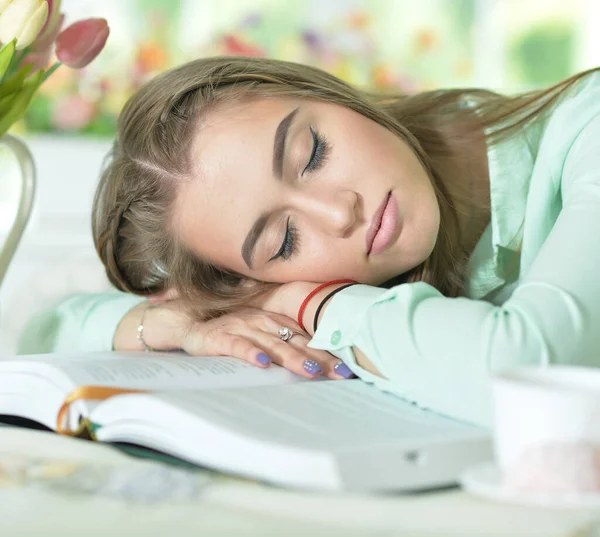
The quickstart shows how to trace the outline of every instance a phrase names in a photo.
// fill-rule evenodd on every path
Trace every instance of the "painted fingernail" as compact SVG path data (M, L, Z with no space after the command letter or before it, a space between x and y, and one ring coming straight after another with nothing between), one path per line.
M350 369L345 363L340 361L334 367L335 372L339 375L347 379L353 378L354 376L353 372Z
M304 363L303 367L309 374L313 374L322 373L322 369L316 361L310 359L308 359L304 361Z
M259 353L256 358L256 359L261 365L265 366L270 365L272 361L269 356L268 356L264 353Z

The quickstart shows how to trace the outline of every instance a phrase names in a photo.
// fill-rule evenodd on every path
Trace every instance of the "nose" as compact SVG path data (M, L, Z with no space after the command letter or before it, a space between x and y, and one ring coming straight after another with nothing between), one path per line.
M299 209L315 225L323 229L325 233L337 237L346 237L351 233L358 219L359 201L359 197L356 192L349 190L337 190L327 193L320 192L310 193L300 193L298 201Z

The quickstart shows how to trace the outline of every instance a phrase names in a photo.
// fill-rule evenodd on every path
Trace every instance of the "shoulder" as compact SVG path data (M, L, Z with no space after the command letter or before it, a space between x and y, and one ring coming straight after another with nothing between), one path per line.
M565 92L553 109L547 123L543 138L544 143L558 145L568 150L580 133L596 116L600 115L600 71L597 71L578 81L575 86Z
M600 114L600 72L594 72L577 82L575 86L569 89L565 93L553 107L545 123L536 156L535 167L549 177L557 190L560 188L567 159L575 143Z

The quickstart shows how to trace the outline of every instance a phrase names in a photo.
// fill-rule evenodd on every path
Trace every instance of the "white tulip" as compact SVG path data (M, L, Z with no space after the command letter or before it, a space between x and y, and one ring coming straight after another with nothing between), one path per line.
M0 0L0 12L1 14L4 10L13 0Z
M29 45L35 40L45 23L48 16L48 4L46 0L13 0L0 10L0 41L5 44L17 38L16 49L19 50L23 49ZM6 2L6 0L0 0L0 9Z

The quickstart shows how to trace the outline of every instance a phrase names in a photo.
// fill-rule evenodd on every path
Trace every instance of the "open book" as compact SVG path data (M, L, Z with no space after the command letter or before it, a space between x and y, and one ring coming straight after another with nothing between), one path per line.
M38 355L0 360L0 415L27 418L56 431L58 413L68 395L81 386L97 386L146 390L147 392L115 395L103 401L78 399L69 405L64 424L74 429L82 419L91 421L97 441L131 443L153 449L198 465L283 486L312 489L360 491L412 490L452 484L467 466L491 458L491 444L487 431L419 409L393 395L384 393L358 379L345 381L307 380L275 365L265 369L259 369L240 360L226 357L194 358L181 354L161 353L118 353L114 352L71 355Z

